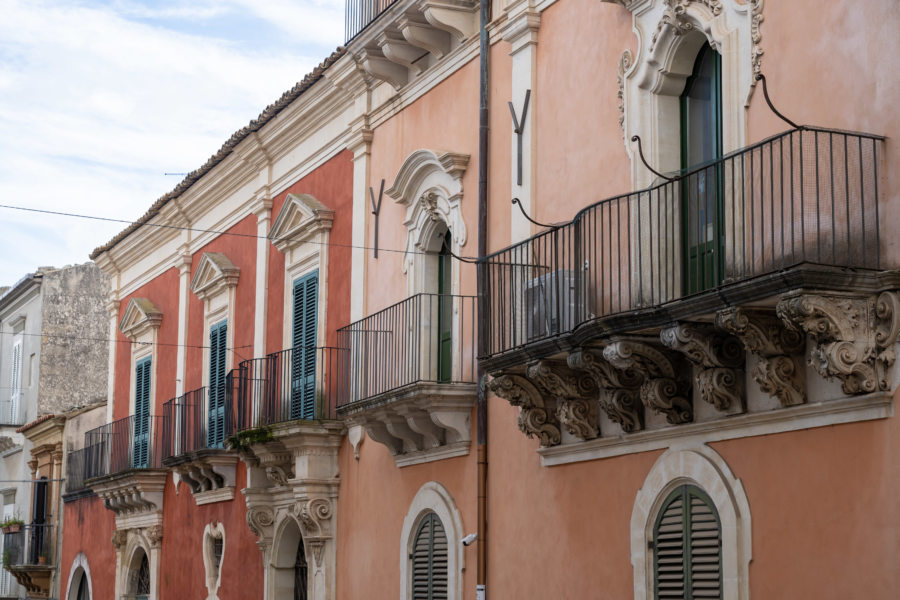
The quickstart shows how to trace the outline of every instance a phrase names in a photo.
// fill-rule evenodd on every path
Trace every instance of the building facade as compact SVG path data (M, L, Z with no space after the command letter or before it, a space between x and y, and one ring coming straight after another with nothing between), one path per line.
M62 571L90 573L90 598L474 598L481 585L492 598L895 597L900 591L896 568L898 434L894 411L900 282L897 249L886 225L898 218L894 101L900 89L894 66L900 10L891 3L734 0L525 0L485 3L399 0L389 4L347 3L347 43L133 224L91 255L109 277L109 392L106 423L85 433L85 497L66 503L66 523L92 523L91 532L65 527ZM71 584L60 597L86 598Z

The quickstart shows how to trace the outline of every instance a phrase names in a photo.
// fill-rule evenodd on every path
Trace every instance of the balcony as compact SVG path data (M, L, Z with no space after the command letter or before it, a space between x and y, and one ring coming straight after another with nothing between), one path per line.
M759 410L792 407L807 403L802 356L808 334L815 368L827 381L836 380L847 397L888 391L886 352L893 344L897 277L886 270L879 210L883 210L883 137L801 126L668 179L648 189L610 198L584 208L573 220L484 258L480 273L486 294L478 358L493 377L491 389L521 408L520 427L545 447L707 420ZM752 393L743 387L745 371L757 382L764 398L746 404ZM840 356L835 347L841 346L858 354Z
M21 404L25 398L24 390L19 390L14 399L4 400L0 400L0 426L19 426L24 425L25 421Z
M387 446L400 466L467 453L470 440L470 415L476 394L476 363L473 349L476 323L475 297L429 294L418 294L338 330L339 345L347 349L343 371L347 378L337 413L353 424L363 427L372 439Z
M167 429L165 416L153 416L142 419L130 416L93 429L85 433L84 482L103 500L106 507L116 513L117 529L154 525L161 521L163 490L167 472L162 462L162 450Z
M3 565L27 591L30 597L39 598L49 598L52 577L54 570L55 529L52 525L40 524L20 525L18 531L3 533Z
M184 483L190 488L198 505L233 499L234 493L237 456L224 449L224 441L233 431L234 372L228 374L225 385L194 390L163 404L162 464L173 469Z
M70 502L92 494L92 490L84 484L85 465L86 449L81 449L69 452L66 456L66 469L65 492L63 495L63 502Z

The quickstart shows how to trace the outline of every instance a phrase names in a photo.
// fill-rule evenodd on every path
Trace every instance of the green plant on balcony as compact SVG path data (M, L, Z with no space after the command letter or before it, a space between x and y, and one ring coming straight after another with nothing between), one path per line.
M6 518L4 521L0 522L0 529L2 529L3 533L17 533L20 529L23 524L24 526L24 522L17 514Z
M247 452L253 444L269 442L274 440L271 430L267 427L259 427L261 428L252 429L235 433L226 439L226 444L229 449L239 452Z
M2 561L3 567L7 567L10 566L11 562L11 555L9 550L4 550L2 556Z

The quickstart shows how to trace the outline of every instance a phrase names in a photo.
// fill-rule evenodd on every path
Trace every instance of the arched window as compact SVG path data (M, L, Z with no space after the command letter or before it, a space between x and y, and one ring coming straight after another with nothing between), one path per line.
M443 525L437 515L432 512L428 512L423 517L416 531L415 539L410 557L412 564L411 574L412 580L412 600L444 600L448 598L448 547L447 538Z
M150 585L149 562L146 553L142 552L142 556L137 570L134 575L135 579L134 582L135 600L148 600L150 592Z
M82 571L79 577L77 585L77 590L75 600L90 600L90 596L88 584L87 579L84 572Z
M694 485L681 485L669 494L663 503L654 523L652 543L654 551L654 599L667 599L722 598L721 541L721 527L717 511L707 494Z
M302 540L297 545L296 557L294 567L294 591L293 600L306 600L308 587L308 566L303 545Z
M710 164L722 157L722 79L721 56L705 42L698 52L691 75L686 81L680 100L681 138L681 169L692 172L683 181L683 214L685 237L685 293L695 293L718 285L723 277L724 232L723 173L720 165Z

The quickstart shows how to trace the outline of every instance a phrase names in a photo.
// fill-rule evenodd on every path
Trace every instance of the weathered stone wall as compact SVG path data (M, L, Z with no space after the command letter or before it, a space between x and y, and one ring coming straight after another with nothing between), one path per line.
M85 264L44 271L42 287L42 335L40 365L40 386L38 402L38 415L64 412L72 408L105 400L107 395L108 335L105 305L109 279L93 262Z

